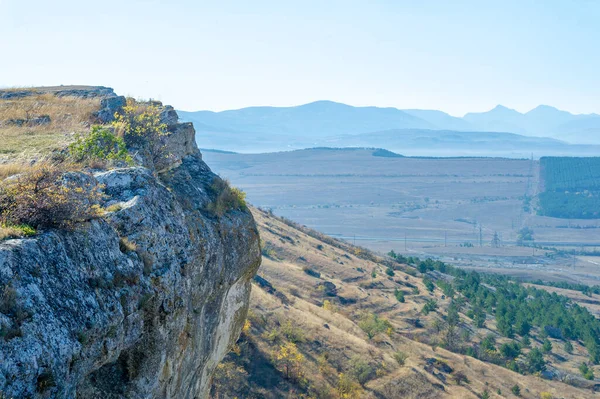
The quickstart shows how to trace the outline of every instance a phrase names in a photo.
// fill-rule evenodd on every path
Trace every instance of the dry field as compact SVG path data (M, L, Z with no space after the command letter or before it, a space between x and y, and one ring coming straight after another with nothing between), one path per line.
M268 154L232 154L204 151L204 158L214 171L230 179L232 183L246 191L250 202L330 235L384 253L392 249L399 253L421 256L436 256L453 264L503 272L527 277L595 284L600 283L600 267L571 256L549 251L516 246L518 230L526 226L533 229L536 242L544 246L562 249L600 249L600 220L568 220L537 216L524 208L524 196L534 197L538 186L538 161L496 158L389 158L373 156L373 150L359 149L334 150L316 149ZM494 232L499 236L499 248L491 247Z

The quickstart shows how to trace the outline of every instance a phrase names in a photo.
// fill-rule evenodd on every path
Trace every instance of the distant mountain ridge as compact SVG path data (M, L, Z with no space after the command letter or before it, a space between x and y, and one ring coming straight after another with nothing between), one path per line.
M462 118L452 116L442 111L436 110L406 109L371 107L356 107L331 101L317 101L311 103L290 107L252 107L218 112L208 111L190 112L178 111L182 118L193 122L197 131L236 133L248 135L279 135L312 139L351 134L362 134L386 130L411 129L446 130L465 132L504 132L539 137L551 137L577 144L600 144L600 114L577 115L546 105L541 105L526 113L521 113L515 110L499 105L487 112L468 113Z

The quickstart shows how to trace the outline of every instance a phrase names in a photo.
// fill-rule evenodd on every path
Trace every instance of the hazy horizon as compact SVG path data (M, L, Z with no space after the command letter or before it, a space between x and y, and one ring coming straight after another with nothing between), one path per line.
M107 0L102 7L72 0L60 0L56 2L0 0L3 23L0 28L0 50L7 61L0 65L0 86L89 84L111 86L120 94L161 100L179 109L220 111L258 105L289 106L325 99L351 105L440 110L454 116L490 110L499 103L523 113L543 103L577 114L600 113L600 103L595 99L600 89L600 55L593 49L600 38L597 22L600 18L600 3L585 0L540 2L526 1L480 2L469 0L449 3L438 0L424 4L411 1L329 1L278 2L271 0L248 3L237 0L223 4L190 0L145 2L140 0L125 3Z
M483 113L488 112L498 107L502 107L525 114L534 110L540 107L549 107L568 112L574 115L599 115L595 112L585 113L580 113L567 109L562 109L550 104L540 104L529 109L520 110L504 104L497 104L488 109L475 111L468 111L463 114L453 114L442 109L422 108L400 108L393 106L363 105L359 105L326 99L319 99L307 102L289 105L272 105L258 104L237 108L214 110L216 109L188 109L178 108L180 111L189 112L207 111L216 113L228 111L236 111L248 108L266 108L270 107L275 108L288 108L299 107L311 104L325 102L332 102L358 108L362 107L391 108L403 111L413 110L426 111L438 111L443 112L453 117L462 118L469 113Z

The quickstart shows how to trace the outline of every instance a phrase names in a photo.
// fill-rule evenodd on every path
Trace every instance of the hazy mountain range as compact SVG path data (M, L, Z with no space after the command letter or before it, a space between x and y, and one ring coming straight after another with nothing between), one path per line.
M595 148L572 147L568 144L600 144L600 114L576 115L543 104L524 114L500 105L489 111L480 113L468 113L462 119L437 110L428 110L369 107L357 107L329 101L318 101L312 103L291 107L253 107L219 112L207 111L188 112L178 111L182 119L193 122L198 133L201 147L245 151L272 151L293 148L302 148L319 145L350 145L379 146L398 151L414 148L415 144L422 144L424 148L449 146L453 148L463 147L467 155L489 145L496 146L492 150L546 151L545 154L553 154L558 147L566 147L569 151L557 151L564 154L582 150L587 153Z

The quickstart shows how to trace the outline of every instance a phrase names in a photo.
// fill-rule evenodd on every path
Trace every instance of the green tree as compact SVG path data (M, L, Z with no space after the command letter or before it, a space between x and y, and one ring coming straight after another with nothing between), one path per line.
M533 374L534 373L544 371L546 367L542 352L538 348L534 348L528 353L527 358L527 363L529 372Z
M404 292L396 288L394 294L396 298L400 303L404 303L405 301Z
M500 346L500 352L503 356L504 358L509 359L513 359L517 358L520 354L520 348L518 344L514 341L513 341L509 343L505 343Z
M422 309L422 313L426 315L430 313L431 311L435 311L438 307L437 301L432 299L431 299L426 302Z
M550 353L552 349L552 345L550 341L547 339L545 339L543 343L543 344L542 348L544 353Z
M517 245L523 246L524 245L531 245L534 241L534 233L532 229L528 227L523 227L525 228L520 229L517 236Z
M565 342L564 347L565 352L572 354L573 350L573 346L570 341L566 341L568 342Z
M423 282L428 291L433 292L435 288L435 287L433 283L430 279L425 278L424 280L423 278Z
M518 385L514 385L511 389L511 392L516 396L520 396L521 392L520 387Z

